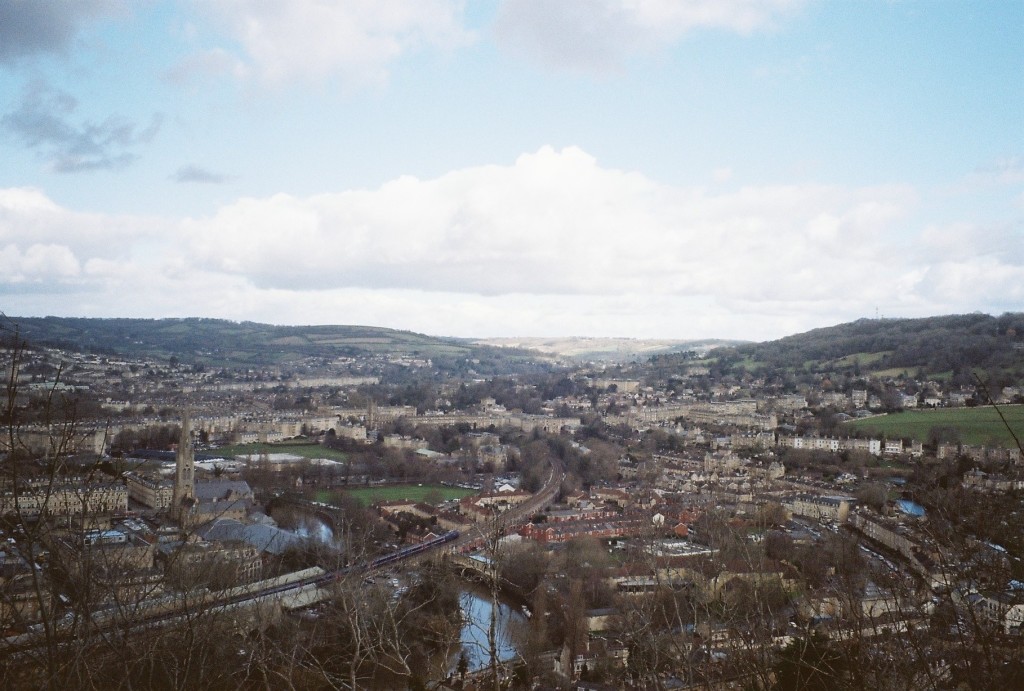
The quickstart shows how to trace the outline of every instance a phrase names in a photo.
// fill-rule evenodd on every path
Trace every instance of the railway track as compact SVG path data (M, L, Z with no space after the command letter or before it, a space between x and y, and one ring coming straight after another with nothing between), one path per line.
M564 475L564 469L554 460L546 483L532 498L496 517L497 523L480 524L480 530L461 534L454 530L429 542L411 546L374 559L368 563L330 571L312 569L220 591L209 591L189 596L160 598L141 602L132 608L133 615L107 610L94 611L86 621L54 622L48 634L69 642L87 636L101 636L106 632L119 629L125 633L167 626L205 611L240 609L274 600L283 600L289 597L297 598L308 591L325 589L341 578L354 572L369 573L443 549L460 550L486 537L496 528L503 534L554 502ZM26 632L5 637L0 648L0 655L14 655L27 653L46 644L47 632L37 623Z

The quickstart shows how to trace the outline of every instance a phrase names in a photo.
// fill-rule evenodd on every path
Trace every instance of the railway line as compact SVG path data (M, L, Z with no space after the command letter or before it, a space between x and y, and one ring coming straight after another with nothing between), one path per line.
M504 532L519 525L530 516L553 503L565 473L558 461L554 461L547 482L532 498L498 516L480 529L463 533L451 531L425 542L409 546L378 557L366 563L329 571L316 567L253 583L217 591L202 590L186 594L180 593L138 602L130 608L111 608L92 611L87 618L66 618L51 623L47 632L41 623L30 626L27 631L2 638L0 655L19 655L44 646L48 639L57 638L66 641L101 635L116 628L125 634L167 626L204 612L241 610L268 602L293 602L299 607L314 603L328 597L330 585L353 573L368 573L444 549L462 550L487 537L495 529Z

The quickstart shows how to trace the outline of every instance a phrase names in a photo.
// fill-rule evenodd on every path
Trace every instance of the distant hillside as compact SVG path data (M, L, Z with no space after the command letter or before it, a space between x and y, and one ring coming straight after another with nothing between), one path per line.
M982 314L954 315L916 319L863 319L850 323L815 330L774 341L740 346L716 353L723 365L741 366L748 371L775 369L814 371L844 371L897 375L903 371L914 374L922 370L927 376L942 378L979 369L989 374L1021 379L1024 375L1024 313L1008 313L998 317Z
M717 347L737 345L741 342L716 339L692 340L566 337L560 338L522 337L524 338L499 338L483 339L475 342L485 345L520 348L531 350L561 358L578 361L617 362L626 362L649 357L653 355L686 352L692 352L702 355Z
M32 318L10 317L5 320L0 336L8 340L15 325L19 329L21 337L33 345L58 347L76 351L159 359L174 357L184 363L199 362L210 365L235 367L285 365L309 358L363 357L377 355L390 355L429 358L440 366L450 365L455 361L467 362L480 374L503 373L537 366L539 358L527 351L478 345L466 340L433 337L406 331L364 326L282 326L212 319L136 319Z

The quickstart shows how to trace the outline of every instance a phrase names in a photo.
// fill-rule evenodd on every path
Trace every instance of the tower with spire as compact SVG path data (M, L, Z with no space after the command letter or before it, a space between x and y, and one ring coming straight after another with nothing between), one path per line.
M176 455L176 472L172 498L172 511L177 513L179 517L184 515L195 500L195 479L194 452L192 444L190 418L187 409L182 416L181 432Z

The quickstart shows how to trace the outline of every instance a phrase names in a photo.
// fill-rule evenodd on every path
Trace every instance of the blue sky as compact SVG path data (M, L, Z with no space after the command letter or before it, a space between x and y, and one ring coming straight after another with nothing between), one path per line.
M159 1L79 0L74 3L0 0L0 310L12 316L216 317L279 323L360 323L457 336L609 336L766 339L862 317L1017 311L1024 300L1024 2L823 2L811 0L522 0Z

